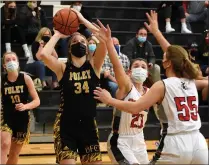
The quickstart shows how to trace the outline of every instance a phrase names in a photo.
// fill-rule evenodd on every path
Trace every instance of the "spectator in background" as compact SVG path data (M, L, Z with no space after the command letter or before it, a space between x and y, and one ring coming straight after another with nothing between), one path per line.
M20 38L17 39L21 44L25 54L25 57L29 57L30 56L30 52L26 43L26 42L23 30L17 24L17 18L16 20L17 13L17 9L16 2L14 1L5 1L5 3L4 7L1 8L1 22L2 32L2 36L4 36L4 40L6 49L6 52L11 52L11 40L12 36L16 36Z
M20 26L24 29L26 38L27 40L28 45L31 45L34 41L38 33L42 26L43 27L48 27L45 11L39 6L40 4L35 0L33 1L28 1L26 5L21 8L19 13L18 16L18 22L19 26Z
M82 1L72 1L71 6L71 8L73 8L80 12L84 17L85 18L89 21L91 22L91 18L90 17L85 11L85 9L82 5ZM86 28L88 27L84 26L86 25L80 24L78 32L84 35L87 39L91 37L91 33L89 29Z
M104 77L104 81L106 81L107 85L107 87L110 91L113 97L115 97L115 93L118 87L113 68L113 64L112 64L108 55L106 55L102 69ZM124 54L120 52L120 45L119 41L116 37L112 37L112 40L118 55L118 57L126 73L129 70L130 62L127 56Z
M91 37L91 38L88 39L88 46L89 56L90 54L89 58L91 58L93 56L97 46L98 41Z
M208 62L209 54L209 30L207 30L204 32L203 39L203 40L200 46L200 56L201 64L201 68L203 75L204 76L208 76L209 74L209 66Z
M191 63L192 61L197 69L198 69L200 77L202 77L202 72L200 68L200 67L199 63L200 65L199 56L200 56L199 53L200 53L198 48L198 44L195 42L190 42L192 43L188 43L187 49L188 53L188 56L191 61Z
M152 48L152 44L147 40L147 31L144 27L140 27L142 28L139 28L136 34L136 36L128 41L125 46L122 50L122 53L126 54L131 62L132 59L141 58L148 60L149 72L153 82L155 82L161 79L160 74L160 66L156 64L155 63L155 55Z
M186 22L186 18L183 6L182 7L182 2L177 2L167 1L169 2L163 1L160 5L159 9L157 10L163 10L165 19L166 25L165 29L166 33L174 32L175 30L176 29L172 28L171 23L171 17L173 13L173 10L178 11L180 17L181 25L181 33L192 33L187 27Z
M208 22L209 17L208 16L208 1L183 1L183 5L186 17L186 21L189 29L190 28L191 30L190 24L188 23L193 22L203 21L205 22L205 26L207 26ZM207 28L209 27L205 27Z
M50 29L49 29L45 27L43 29L42 27L32 45L32 52L33 58L30 57L26 65L25 71L38 77L42 82L43 90L47 90L50 89L45 80L46 72L47 69L48 71L50 76L52 76L52 85L54 90L59 89L57 78L54 72L47 68L43 62L36 58L36 54L40 53L43 48L47 42L48 42L52 35ZM54 57L58 58L58 56L55 50L54 50L52 54Z

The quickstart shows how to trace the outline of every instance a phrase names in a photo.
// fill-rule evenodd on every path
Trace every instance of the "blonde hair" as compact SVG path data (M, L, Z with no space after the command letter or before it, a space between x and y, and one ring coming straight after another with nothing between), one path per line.
M166 58L171 61L173 68L173 70L177 77L181 77L189 79L196 79L198 76L199 75L198 70L194 65L189 59L187 51L182 47L177 45L172 45L168 47L166 54Z
M39 42L44 35L48 30L49 33L51 37L52 35L51 30L49 28L45 27L41 28L37 35L35 39L36 42Z
M88 38L87 42L88 40L88 44L89 46L89 41L93 40L97 46L98 44L98 42L95 38L91 37L89 38Z

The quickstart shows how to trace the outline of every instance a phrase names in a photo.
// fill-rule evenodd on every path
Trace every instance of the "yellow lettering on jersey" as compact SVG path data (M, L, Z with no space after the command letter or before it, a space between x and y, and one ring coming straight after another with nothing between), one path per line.
M80 81L78 80L82 80L82 75L81 77L80 72L77 73L77 77L78 79L76 80Z
M80 80L91 79L90 70L84 70L86 71L78 72L70 72L69 80L71 81L74 80L78 80L79 81Z
M91 79L90 70L87 70L86 72L88 76L88 79Z
M87 79L86 72L87 71L82 71L82 75L83 79Z
M70 76L69 80L72 81L73 75L72 71L71 73L70 71Z
M74 80L77 80L77 76L76 72L73 72L73 76Z
M19 86L17 86L7 87L5 89L5 95L6 95L10 94L8 95L13 94L23 93L24 92L23 89L23 85Z

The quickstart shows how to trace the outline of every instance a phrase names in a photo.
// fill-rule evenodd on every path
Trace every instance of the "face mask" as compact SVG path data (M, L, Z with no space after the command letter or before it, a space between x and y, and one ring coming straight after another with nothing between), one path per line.
M42 40L46 43L50 40L50 37L48 36L42 36Z
M139 83L143 83L146 79L148 75L148 73L146 69L140 68L133 68L132 71L132 78L134 82Z
M90 52L94 52L96 49L96 44L89 44L88 47Z
M11 13L15 13L16 9L17 8L8 8L9 12Z
M139 42L144 43L146 41L147 37L138 36L138 38L137 38Z
M6 70L9 72L13 72L17 70L19 66L17 62L13 61L11 61L7 63L6 66Z
M120 45L114 45L115 48L119 56L120 52Z
M71 45L71 51L72 55L76 56L76 57L80 58L86 55L86 46L83 44L79 42L78 43Z
M81 6L77 5L79 6L73 6L74 9L80 12L81 10Z

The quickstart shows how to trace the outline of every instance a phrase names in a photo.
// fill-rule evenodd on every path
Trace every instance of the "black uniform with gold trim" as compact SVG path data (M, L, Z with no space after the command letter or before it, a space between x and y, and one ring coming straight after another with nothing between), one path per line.
M14 82L10 82L7 77L7 75L6 75L2 77L1 90L1 104L2 102L1 109L1 121L0 130L2 131L6 131L12 134L12 139L19 144L28 143L29 139L29 132L30 134L29 127L30 115L28 110L24 111L17 111L15 108L15 104L21 103L26 104L28 101L29 91L28 93L28 88L25 82L24 75L23 73L19 73L17 80Z
M64 159L77 159L77 153L79 153L81 161L84 163L88 162L101 161L101 155L99 145L98 132L96 123L95 119L96 113L96 101L94 98L93 90L99 85L99 79L96 75L89 61L86 61L79 69L70 62L66 62L66 68L64 72L63 77L60 82L61 90L61 102L58 114L55 122L54 129L55 146L55 150L57 157L57 163Z

